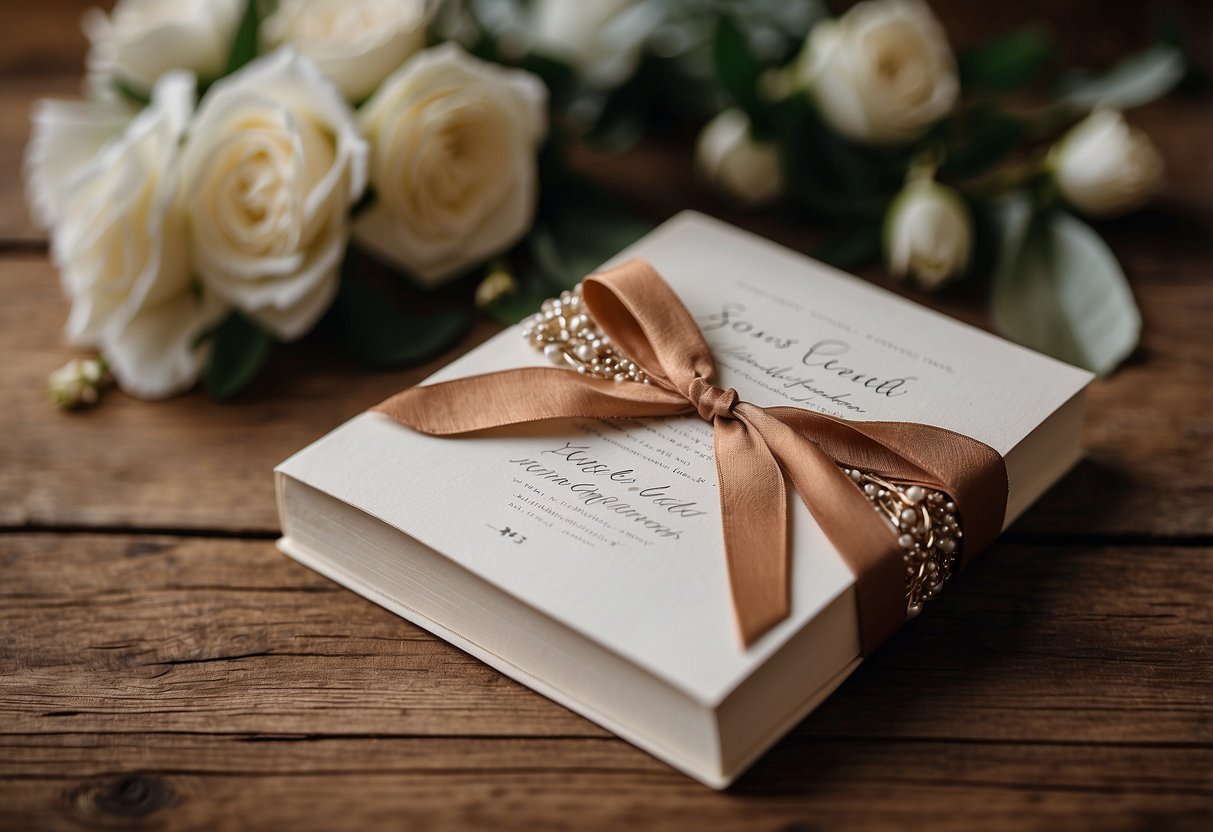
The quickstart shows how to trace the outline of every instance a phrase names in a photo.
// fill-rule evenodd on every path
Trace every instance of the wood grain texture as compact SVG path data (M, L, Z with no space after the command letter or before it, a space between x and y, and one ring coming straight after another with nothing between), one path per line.
M21 160L32 103L41 96L78 96L85 43L76 24L88 0L40 0L0 14L0 440L0 829L519 829L886 830L1203 830L1213 827L1213 109L1208 99L1175 97L1131 113L1160 146L1171 176L1151 209L1098 226L1126 268L1146 317L1144 344L1117 375L1092 387L1086 460L955 583L726 793L714 793L435 638L278 555L270 469L280 459L497 331L482 321L451 354L413 371L373 373L358 369L315 338L276 353L264 383L234 405L214 405L201 392L152 406L112 392L89 414L60 414L45 402L45 375L73 354L60 337L67 309L22 192ZM656 222L687 206L713 213L801 251L811 251L821 233L794 216L729 212L693 178L688 134L656 137L621 158L581 152L574 163ZM1066 35L1063 62L1099 64L1147 41L1157 5L1044 0L979 7L962 0L931 0L960 45L1038 18ZM909 296L977 326L989 327L977 284L934 296ZM1180 19L1207 69L1213 5L1181 1ZM872 269L863 276L903 295L907 291Z
M425 828L460 828L466 824L561 828L574 811L582 828L616 828L625 821L660 828L835 828L910 826L918 819L946 829L998 828L1053 827L1078 814L1099 828L1198 828L1213 796L1213 703L1209 701L1208 587L1213 579L1213 550L1201 547L1062 547L997 545L931 611L899 634L726 795L711 794L657 761L348 591L342 590L278 554L269 542L137 535L8 534L0 538L0 621L8 637L0 650L0 815L15 824L69 828L75 824L168 823L179 828L325 827L334 817L357 817L364 826L400 813ZM1107 578L1133 573L1129 588Z

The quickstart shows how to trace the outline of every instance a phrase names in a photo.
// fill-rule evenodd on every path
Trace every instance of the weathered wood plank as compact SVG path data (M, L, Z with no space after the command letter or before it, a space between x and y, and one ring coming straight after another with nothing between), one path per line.
M95 410L79 414L57 413L45 400L45 377L73 353L61 343L61 327L66 314L53 270L39 254L7 257L0 268L0 286L7 300L0 307L0 385L6 392L6 408L0 412L0 430L8 439L0 444L0 525L222 529L270 533L277 528L270 471L275 464L361 410L427 375L459 351L412 371L374 373L359 369L315 341L282 349L252 393L234 404L217 405L200 392L164 403L145 404L111 392ZM1186 536L1213 534L1209 472L1213 467L1213 341L1208 334L1208 321L1213 319L1213 297L1204 281L1180 278L1151 286L1140 293L1147 324L1141 357L1092 390L1086 437L1088 461L1025 516L1014 532ZM496 330L484 321L464 341L460 349L471 348Z
M1053 829L1159 830L1207 828L1210 782L1202 774L1211 763L1209 751L877 742L786 744L772 761L723 794L711 792L614 743L585 740L404 741L383 740L250 743L241 738L186 738L81 736L34 744L2 737L6 757L31 763L47 755L56 760L56 770L0 781L0 812L14 828L63 829L117 825L164 829L344 828L475 829L607 829L718 830L883 829L1000 830Z
M1098 829L1198 828L1213 804L1213 703L1209 702L1208 586L1213 577L1213 551L1205 548L1000 546L976 563L936 605L887 645L727 794L716 795L397 618L280 556L264 541L109 535L6 534L0 537L0 628L8 635L0 647L0 822L51 829L78 823L152 823L173 828L236 828L289 823L304 829L331 826L335 818L364 827L389 818L417 829L491 824L560 828L574 814L587 829L642 821L657 828L855 828L929 824L945 829L1059 828L1076 816Z
M208 732L438 736L601 736L605 733L389 613L284 558L266 541L156 537L9 534L0 536L0 630L8 634L0 648L0 733ZM999 545L974 565L937 604L865 664L834 698L795 731L802 738L846 737L1094 743L1213 743L1208 588L1213 578L1213 550L1194 547L1061 547Z
M53 268L37 254L0 260L0 285L6 301L0 307L0 385L8 396L0 421L6 439L0 443L0 525L138 526L144 528L199 528L267 532L276 528L271 467L287 456L388 395L418 381L450 360L450 355L410 371L370 372L332 354L332 346L318 340L279 350L253 391L235 404L219 405L200 392L156 405L135 401L113 391L101 406L88 413L58 413L46 399L46 375L74 354L63 344L61 332L66 313ZM464 338L460 350L469 349L497 330L484 320Z

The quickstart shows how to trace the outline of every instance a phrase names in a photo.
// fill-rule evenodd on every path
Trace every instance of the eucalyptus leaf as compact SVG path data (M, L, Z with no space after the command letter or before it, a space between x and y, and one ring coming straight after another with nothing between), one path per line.
M1077 74L1062 83L1061 102L1075 109L1084 111L1100 107L1127 109L1145 104L1166 94L1182 80L1186 72L1186 62L1180 49L1166 43L1160 43L1125 59L1104 74Z
M1037 78L1042 70L1053 59L1053 44L1043 32L1034 28L1024 28L995 39L958 56L958 70L962 85L970 89L994 93L1007 92L1029 84Z
M234 311L213 330L209 360L203 374L205 383L213 399L220 401L228 400L245 390L257 376L268 358L273 345L273 337L238 312Z
M1020 195L999 206L994 219L1001 231L1000 261L993 280L991 303L994 321L1001 332L1018 343L1105 376L1130 354L1138 343L1142 321L1123 271L1105 242L1086 224L1060 209L1034 211L1027 197Z
M400 312L386 296L366 285L353 280L345 280L333 309L343 348L359 362L371 367L400 367L415 364L439 354L460 338L468 328L469 318L465 311L452 309L410 313Z

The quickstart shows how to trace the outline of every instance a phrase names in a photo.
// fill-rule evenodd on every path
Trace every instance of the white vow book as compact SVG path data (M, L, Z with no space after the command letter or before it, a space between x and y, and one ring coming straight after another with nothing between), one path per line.
M696 417L543 423L458 438L427 437L376 413L362 413L276 468L282 551L715 788L723 788L827 696L861 661L852 574L790 487L791 615L747 649L739 641L728 587L710 425ZM662 274L698 321L717 363L715 383L760 406L793 405L851 419L916 421L948 428L986 442L1005 457L1009 480L1008 524L1078 461L1087 373L998 339L721 222L684 212L623 252L613 262L643 256ZM427 383L544 362L515 325L435 374Z

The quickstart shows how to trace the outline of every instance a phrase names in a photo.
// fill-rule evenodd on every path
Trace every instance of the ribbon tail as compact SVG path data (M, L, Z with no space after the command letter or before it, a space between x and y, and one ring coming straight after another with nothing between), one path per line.
M731 593L742 642L748 646L789 615L789 607L786 496L783 473L778 462L759 434L741 419L717 419L714 424L714 447L720 494L724 540Z
M655 384L622 383L589 377L558 368L530 367L491 373L410 388L371 408L415 430L435 436L454 435L542 420L574 418L631 418L672 415L687 412L690 406L685 397Z
M825 534L838 550L856 578L856 591L862 655L869 655L905 622L904 588L905 584L904 565L895 535L876 515L868 500L825 452L767 411L751 405L742 405L737 409L742 410L789 476L805 504Z

